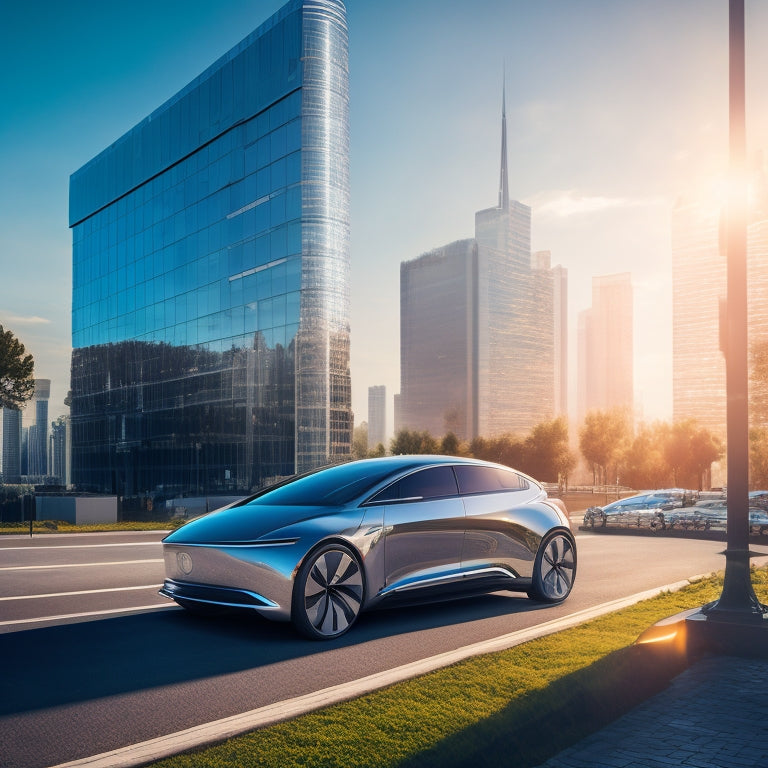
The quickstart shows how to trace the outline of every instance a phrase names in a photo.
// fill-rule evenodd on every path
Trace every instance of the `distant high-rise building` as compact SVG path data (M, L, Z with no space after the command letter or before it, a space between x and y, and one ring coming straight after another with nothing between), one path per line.
M578 332L579 347L578 368L578 417L581 421L590 410L627 409L631 419L634 414L634 393L633 292L630 273L592 277L592 308L580 313Z
M719 207L703 199L680 197L672 212L673 321L673 419L678 420L691 418L725 440L727 429L726 366L720 340L721 302L727 295L727 255L723 246L723 217ZM750 347L768 341L768 192L762 159L759 155L753 170L751 201L747 229L748 341ZM755 390L750 386L750 399L754 405ZM754 410L750 422L757 425Z
M452 431L464 440L477 435L477 352L477 244L472 240L462 240L423 255L415 260L401 263L400 289L401 381L399 426L412 429L426 430L438 437Z
M401 396L399 392L393 396L393 407L394 429L396 435L402 428L401 407Z
M72 481L79 488L133 496L146 493L244 493L268 480L350 457L352 433L349 300L349 104L348 33L345 8L342 0L292 0L159 108L72 175L70 183L70 223L73 235L72 381L71 385Z
M525 432L539 422L554 415L556 386L555 316L562 306L555 307L555 280L564 277L550 268L549 254L531 258L531 208L509 198L506 147L506 119L504 102L502 106L502 147L498 206L475 213L475 239L457 241L401 264L401 425L426 430L438 436L450 431L463 438ZM562 333L563 317L558 317L558 333Z
M719 436L725 438L726 424L725 361L719 342L719 302L727 291L727 264L725 255L720 253L719 239L720 215L716 209L707 210L696 202L678 200L672 214L673 344L673 420L693 418Z
M568 412L568 302L567 298L568 284L568 270L559 264L551 268L551 251L540 251L533 254L533 267L544 273L551 270L553 285L554 337L554 373L555 391L554 396L555 414L565 416Z
M28 465L27 472L30 477L45 477L48 473L48 409L51 382L47 379L36 379L33 399L30 406L34 411L34 423L29 426L28 441Z
M382 385L368 387L368 446L370 450L380 444L386 446L386 387Z
M50 468L49 475L58 479L58 483L62 485L69 485L68 458L68 447L69 419L62 416L52 423L51 427L50 446L49 457L50 455Z
M4 483L19 483L22 475L22 410L3 408L2 415L2 478Z

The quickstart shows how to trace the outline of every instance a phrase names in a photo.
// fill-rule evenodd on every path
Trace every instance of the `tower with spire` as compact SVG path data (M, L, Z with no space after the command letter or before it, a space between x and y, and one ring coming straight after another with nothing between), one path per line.
M504 79L502 99L502 125L501 148L500 178L499 187L499 203L498 207L503 210L507 210L509 206L508 174L507 169L507 140L506 119L505 96L505 74Z
M549 252L531 253L531 207L509 197L505 83L502 95L502 126L498 205L475 213L475 238L453 242L401 264L401 427L428 431L439 437L451 430L463 439L511 434L524 435L537 424L565 410L561 399L555 404L555 393L563 389L561 374L565 361L565 334L559 322L565 318L564 304L555 305L555 296L566 296L567 273L561 267L551 268Z

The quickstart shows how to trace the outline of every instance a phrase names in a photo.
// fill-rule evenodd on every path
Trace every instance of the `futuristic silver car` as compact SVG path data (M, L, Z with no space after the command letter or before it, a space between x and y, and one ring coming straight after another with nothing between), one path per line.
M440 456L400 456L349 462L298 476L241 501L187 523L163 539L166 579L160 593L193 611L214 612L224 607L250 609L272 620L290 620L301 633L316 639L339 637L353 625L362 610L400 602L421 602L500 590L523 591L536 600L551 603L563 601L571 591L576 571L576 548L565 507L559 500L550 499L536 480L503 466L477 460Z

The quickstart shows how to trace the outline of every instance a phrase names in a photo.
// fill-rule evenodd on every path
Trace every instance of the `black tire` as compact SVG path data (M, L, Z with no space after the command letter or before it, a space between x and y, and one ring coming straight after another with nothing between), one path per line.
M549 603L559 603L566 599L570 593L574 583L577 562L575 544L571 535L566 531L558 530L550 533L542 539L534 564L531 588L528 593L529 598L537 601Z
M335 542L321 546L310 553L299 570L294 585L292 603L292 621L297 630L311 639L330 639L339 637L348 631L356 621L361 611L364 593L364 580L361 566L355 554L345 545Z
M659 514L651 518L650 523L650 527L654 532L658 530L665 530L667 526L664 516L661 512Z

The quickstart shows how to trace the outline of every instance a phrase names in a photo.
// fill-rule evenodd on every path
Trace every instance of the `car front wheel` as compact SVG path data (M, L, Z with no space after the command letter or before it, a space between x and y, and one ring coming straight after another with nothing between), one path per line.
M309 554L299 570L294 587L292 606L292 621L299 632L313 639L330 639L341 636L351 628L361 611L364 591L363 573L357 558L349 548L340 543L329 543Z
M535 560L531 588L527 594L534 600L550 603L560 602L567 598L572 588L576 571L576 552L574 542L570 535L562 531L555 531L544 538L540 546Z

